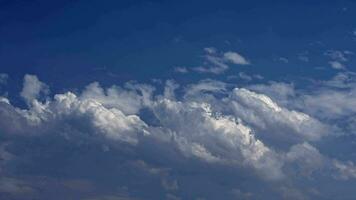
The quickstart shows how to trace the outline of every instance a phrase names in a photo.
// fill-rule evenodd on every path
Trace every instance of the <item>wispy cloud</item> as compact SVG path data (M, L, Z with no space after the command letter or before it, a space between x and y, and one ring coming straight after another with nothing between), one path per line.
M324 55L329 57L332 60L328 62L332 68L337 69L344 69L346 68L344 64L344 62L345 64L348 60L347 56L353 55L353 52L345 50L346 51L333 50L329 50L325 52Z
M185 67L175 67L174 70L176 72L184 74L184 73L188 73L188 69Z
M207 53L203 56L205 64L201 66L195 67L192 69L194 70L201 73L208 73L219 74L223 73L227 70L229 69L229 64L244 65L250 65L250 62L244 57L240 54L239 53L230 51L221 53L217 51L218 50L212 47L210 47L203 50Z

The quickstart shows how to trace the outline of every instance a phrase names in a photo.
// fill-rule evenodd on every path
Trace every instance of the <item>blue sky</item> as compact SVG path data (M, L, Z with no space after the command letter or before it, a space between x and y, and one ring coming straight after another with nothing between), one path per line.
M356 173L355 135L356 121L356 74L355 70L356 34L356 3L352 1L203 1L116 1L78 0L74 1L14 0L1 0L0 5L0 199L81 199L85 200L154 199L355 199Z

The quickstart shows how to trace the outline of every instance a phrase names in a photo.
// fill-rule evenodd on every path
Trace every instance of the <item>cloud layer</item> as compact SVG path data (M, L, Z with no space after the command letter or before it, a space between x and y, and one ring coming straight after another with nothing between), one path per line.
M253 85L243 88L234 86L220 81L206 80L183 87L171 80L167 81L161 94L156 92L156 88L147 84L129 83L122 86L101 87L99 83L95 82L87 86L83 91L76 93L70 91L52 96L48 96L49 87L33 75L25 75L21 95L29 107L23 109L11 104L9 99L2 97L0 103L0 130L3 134L0 151L0 172L4 178L0 179L0 193L5 198L25 199L28 197L49 198L55 190L67 191L68 198L95 199L211 199L221 198L226 199L246 198L261 199L265 197L294 199L325 198L327 185L315 185L314 179L326 179L332 181L353 181L356 176L356 168L352 160L336 157L329 153L323 154L318 146L322 149L323 142L345 134L348 126L353 126L352 120L346 127L336 123L330 123L330 119L342 119L355 113L352 92L340 91L331 85L354 90L354 82L353 75L344 73L327 82L313 92L298 91L291 84L271 82L265 85ZM240 64L248 62L230 51L225 57ZM324 94L332 94L336 97L328 100ZM335 102L342 106L331 109ZM213 49L206 49L209 54L215 53ZM42 179L48 184L42 184L38 179ZM177 96L177 90L184 95ZM311 185L307 189L304 185Z

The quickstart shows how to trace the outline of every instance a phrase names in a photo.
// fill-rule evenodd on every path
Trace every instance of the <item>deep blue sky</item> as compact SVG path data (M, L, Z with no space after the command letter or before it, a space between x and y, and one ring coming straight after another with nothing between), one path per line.
M270 2L262 1L176 1L104 1L50 1L40 0L34 1L2 0L0 6L0 65L3 72L11 74L13 78L20 80L26 72L37 74L50 84L60 88L86 84L94 80L99 80L108 84L133 80L145 80L153 78L172 78L185 79L171 72L174 66L193 66L201 63L202 48L211 46L223 51L238 51L253 61L253 66L242 70L261 74L270 78L290 76L321 76L328 73L314 68L327 66L327 60L322 52L331 49L341 49L354 50L353 38L355 11L355 4L351 1L277 1ZM306 52L312 58L309 63L300 62L297 56ZM289 59L288 65L276 61L281 56ZM235 67L228 73L233 74L242 69ZM109 71L114 76L106 76ZM61 81L64 77L66 82Z

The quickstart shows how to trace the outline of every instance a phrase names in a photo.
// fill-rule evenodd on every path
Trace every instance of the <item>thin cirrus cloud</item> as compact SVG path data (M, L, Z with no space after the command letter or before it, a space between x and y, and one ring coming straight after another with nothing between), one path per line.
M90 189L84 189L90 187L102 188L95 193L98 198L109 195L103 186L109 184L120 185L120 189L111 190L117 196L128 199L178 197L191 199L198 198L206 198L210 195L220 194L226 199L235 199L236 195L249 196L259 199L266 195L285 195L285 191L293 191L306 197L314 198L316 194L297 186L301 181L298 176L314 179L327 177L336 181L353 180L356 176L356 168L353 162L324 154L318 148L318 142L333 136L334 132L343 133L343 127L328 123L327 116L338 116L342 119L344 110L320 113L316 104L312 100L322 102L319 106L329 106L334 102L320 101L324 93L334 91L335 95L345 95L332 89L329 85L336 82L353 91L355 85L351 74L343 74L349 79L337 77L314 92L309 93L298 91L291 84L272 82L265 85L252 85L243 89L223 82L209 79L185 86L181 86L172 80L167 81L163 94L157 94L154 87L146 84L128 83L123 86L102 87L96 81L77 94L69 91L40 100L39 95L43 89L48 90L48 86L33 75L25 75L22 96L28 104L28 108L24 109L12 105L10 100L4 97L0 104L0 130L4 133L0 151L1 160L0 167L4 178L0 180L0 190L11 196L31 195L35 196L48 194L51 189L61 187L64 191L82 188L79 193L85 196ZM25 178L11 176L20 172L10 167L15 163L29 171ZM53 173L68 177L59 184L54 181ZM48 183L47 187L33 182L43 175ZM246 179L245 185L237 184L233 180L239 178ZM149 190L138 183L143 181L151 185ZM200 187L210 188L208 192L200 194ZM182 97L176 96L176 90L180 90L184 93ZM223 187L219 185L219 179L227 181ZM195 176L187 177L185 173L196 172ZM79 175L83 180L73 182ZM95 164L94 157L102 161ZM295 110L302 104L304 109ZM345 106L354 106L345 101ZM348 101L347 98L335 98L341 100ZM356 111L348 109L350 115ZM187 187L196 189L188 192ZM326 193L320 185L318 189ZM20 148L25 143L29 145ZM42 188L42 192L36 188Z

